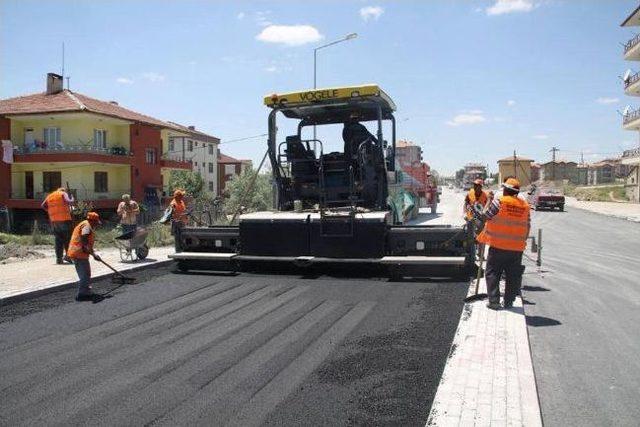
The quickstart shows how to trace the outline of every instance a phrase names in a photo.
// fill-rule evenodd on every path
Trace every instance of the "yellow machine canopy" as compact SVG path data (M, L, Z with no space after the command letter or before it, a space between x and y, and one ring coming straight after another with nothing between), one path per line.
M271 108L282 112L286 117L300 119L307 124L340 123L354 118L360 121L378 120L380 111L383 119L390 119L396 107L390 97L376 85L370 84L358 86L314 89L310 90L269 95L264 97L264 104Z

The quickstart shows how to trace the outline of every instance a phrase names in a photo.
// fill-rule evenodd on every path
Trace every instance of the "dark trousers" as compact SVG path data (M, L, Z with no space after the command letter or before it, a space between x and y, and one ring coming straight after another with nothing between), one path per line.
M91 293L90 283L91 277L91 272L90 263L88 259L74 259L74 263L76 271L78 275L79 280L78 285L78 296L83 295L87 295Z
M180 221L176 221L172 220L171 223L171 233L174 237L175 247L176 252L182 251L181 250L181 232L184 227L184 223Z
M70 242L71 235L71 231L72 221L56 221L51 223L52 229L55 239L55 252L57 261L62 261L63 257L67 250Z
M506 276L506 283L504 299L504 303L513 303L520 290L524 268L522 265L523 252L505 250L489 247L485 275L486 278L487 292L490 302L500 303L500 295L499 282L503 271Z

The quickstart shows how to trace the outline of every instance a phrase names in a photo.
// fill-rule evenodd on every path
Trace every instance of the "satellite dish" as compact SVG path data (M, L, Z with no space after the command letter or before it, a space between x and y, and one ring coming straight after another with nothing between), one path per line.
M624 74L623 76L623 80L625 83L628 82L629 79L631 75L631 70L629 69L627 69Z
M629 113L631 108L628 104L624 109L622 113L624 115L622 116L627 116Z

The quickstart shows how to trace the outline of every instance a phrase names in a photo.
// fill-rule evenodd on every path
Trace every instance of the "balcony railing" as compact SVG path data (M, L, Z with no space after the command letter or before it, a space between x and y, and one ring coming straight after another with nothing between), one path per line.
M174 152L173 152L162 153L161 158L162 160L166 160L180 162L191 162L185 158L182 153Z
M623 158L636 157L640 157L640 147L636 148L623 151L623 155L622 156Z
M123 194L131 194L130 190L98 192L92 190L76 189L70 189L71 194L73 195L76 201L114 200L120 200ZM27 195L25 189L19 190L12 190L11 199L33 199L42 201L47 196L48 192L40 191L33 192L32 194Z
M636 109L636 110L631 111L624 115L623 118L623 125L626 125L640 118L640 109Z
M627 42L624 46L624 52L625 54L630 50L635 47L639 42L640 44L640 34L638 34L635 36Z
M31 146L14 146L14 154L53 154L76 153L99 154L107 155L128 156L133 154L123 146L114 145L106 148L98 147L91 145L67 145L62 143L58 143L55 145L46 145L42 143L38 143Z
M624 83L624 88L626 89L640 80L640 72L636 72L636 73L630 76Z

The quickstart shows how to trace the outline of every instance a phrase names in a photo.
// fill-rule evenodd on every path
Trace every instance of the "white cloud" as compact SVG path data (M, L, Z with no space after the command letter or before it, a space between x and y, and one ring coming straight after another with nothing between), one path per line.
M266 11L260 11L256 12L255 16L255 20L256 24L260 26L265 27L272 25L272 22L267 19L267 18L271 13L272 12L268 10Z
M603 97L601 97L596 100L597 103L606 105L609 104L614 104L619 102L619 98Z
M319 41L324 37L315 27L308 25L269 25L262 30L256 37L257 40L269 43L274 43L283 44L289 46L298 46Z
M240 20L244 19L245 15L245 13L243 12L239 12L236 16L237 19Z
M455 116L449 121L445 122L447 125L457 127L457 126L470 125L486 122L486 118L481 110L473 110L471 111L463 112Z
M367 6L362 8L361 8L359 12L361 17L365 22L371 20L378 20L381 15L383 14L384 10L381 6Z
M548 135L544 134L539 134L537 135L533 135L532 138L538 140L546 140L550 137Z
M516 101L514 100L508 100L507 102L507 106L511 107L516 105Z
M125 77L118 77L116 80L117 83L122 84L133 84L134 82L133 80Z
M162 82L165 80L165 76L161 74L154 72L146 72L142 74L142 77L150 82L155 83Z
M264 68L264 70L268 72L273 73L278 71L278 69L275 65L271 65L269 66Z
M535 6L532 0L495 0L494 4L486 9L486 15L499 15L520 12L529 12L534 9Z

